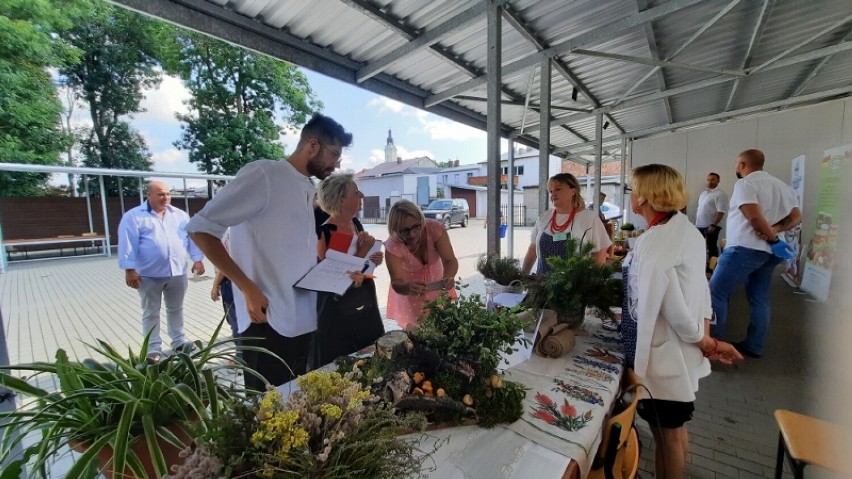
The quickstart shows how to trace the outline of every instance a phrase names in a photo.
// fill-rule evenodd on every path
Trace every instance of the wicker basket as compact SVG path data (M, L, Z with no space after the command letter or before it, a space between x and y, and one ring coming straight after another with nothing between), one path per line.
M507 286L501 285L495 282L493 283L492 287L492 291L494 295L502 293L519 293L523 292L523 286L519 280L514 280Z

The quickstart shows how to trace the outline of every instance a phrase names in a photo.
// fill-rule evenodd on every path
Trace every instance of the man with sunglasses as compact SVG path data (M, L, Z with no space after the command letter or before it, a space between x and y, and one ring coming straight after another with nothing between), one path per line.
M246 387L262 391L266 389L266 382L278 386L305 372L311 336L317 325L316 292L293 288L294 284L316 264L317 240L314 225L313 203L316 190L311 178L325 179L339 166L342 149L351 145L353 136L332 118L316 113L303 129L296 149L286 161L260 160L245 165L233 180L188 223L187 230L193 240L217 268L235 284L234 300L240 337L256 339L245 339L240 344L265 348L284 359L286 366L268 355L255 351L242 351L242 356L247 365L259 373L264 379L245 374ZM230 226L230 255L219 239Z

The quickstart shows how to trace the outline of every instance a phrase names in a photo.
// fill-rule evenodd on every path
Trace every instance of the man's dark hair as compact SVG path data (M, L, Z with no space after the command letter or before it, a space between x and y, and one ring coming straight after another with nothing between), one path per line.
M717 180L720 180L720 175L714 172L710 172L709 174L708 172L708 176L715 176Z
M324 144L338 144L342 147L347 147L351 146L353 138L352 134L345 131L341 125L331 118L322 114L317 112L312 117L303 128L300 136L299 147L303 146L306 141L310 139L317 139Z

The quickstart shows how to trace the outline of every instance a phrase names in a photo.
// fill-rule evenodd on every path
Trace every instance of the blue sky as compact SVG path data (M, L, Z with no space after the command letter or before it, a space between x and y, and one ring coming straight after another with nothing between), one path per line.
M484 161L486 153L486 136L485 132L400 103L303 68L316 95L324 104L323 112L335 119L354 135L354 145L343 152L341 168L360 171L384 160L384 150L388 128L392 130L399 156L405 159L426 155L438 161L459 160L461 165ZM197 167L188 161L186 152L172 146L180 134L180 124L175 118L175 112L186 112L183 102L190 96L179 79L165 76L158 89L145 92L146 98L142 105L146 111L133 117L130 122L145 138L152 156L155 171L168 172L198 172ZM86 111L78 104L75 110L77 125L91 124ZM288 153L294 149L298 136L298 132L282 137ZM203 181L189 180L190 186L203 185ZM180 186L181 180L167 180L171 185ZM53 180L60 184L63 179L58 177Z

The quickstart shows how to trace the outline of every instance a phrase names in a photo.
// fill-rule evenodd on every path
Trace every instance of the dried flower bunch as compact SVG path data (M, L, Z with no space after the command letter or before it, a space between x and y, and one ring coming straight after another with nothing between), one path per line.
M417 477L428 455L416 450L416 442L398 437L399 433L426 428L425 418L420 414L397 415L391 407L381 402L358 382L358 370L345 374L315 371L297 379L299 387L285 402L279 390L270 390L260 400L247 403L234 401L229 410L221 414L210 432L199 439L199 445L170 478L209 478L254 476L272 478L348 478L361 477L382 478Z

